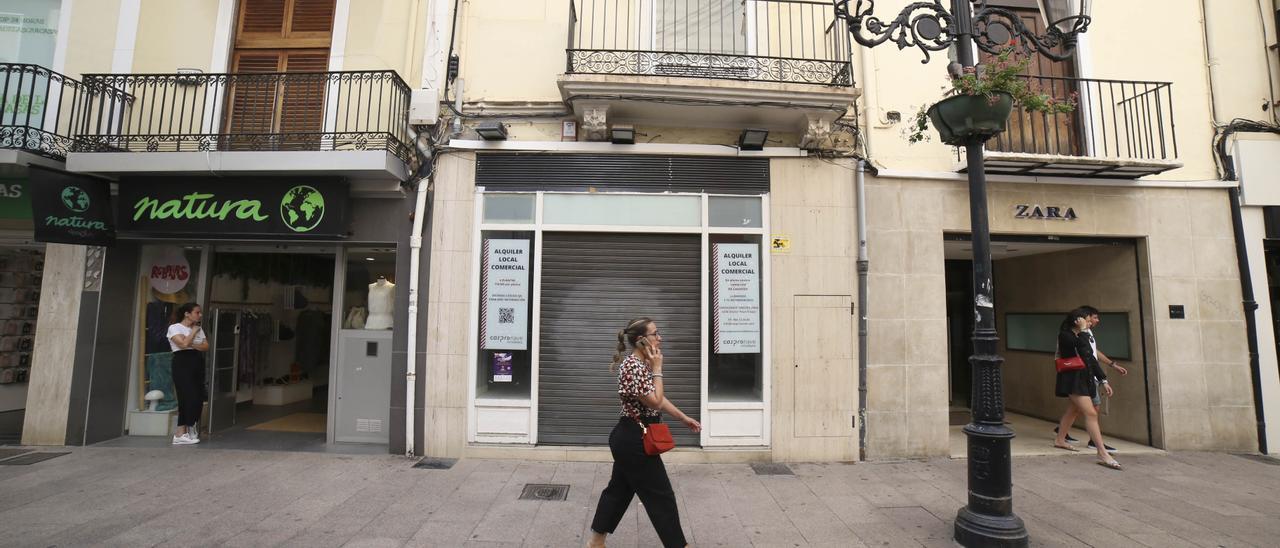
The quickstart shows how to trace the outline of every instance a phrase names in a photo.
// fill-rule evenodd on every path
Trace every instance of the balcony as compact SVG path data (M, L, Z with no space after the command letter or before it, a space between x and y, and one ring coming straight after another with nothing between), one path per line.
M4 105L0 117L0 165L55 164L65 161L73 143L73 131L84 119L83 98L87 97L86 88L81 82L38 65L5 63L0 63L0 104Z
M987 173L1000 174L1128 179L1156 174L1181 167L1178 157L1171 83L1156 82L1029 76L1032 88L1057 98L1075 98L1077 106L1074 112L1063 114L1034 113L1015 108L1004 133L987 142Z
M83 104L84 118L68 166L71 170L109 174L234 172L240 174L296 172L347 176L356 180L404 181L418 161L408 127L409 88L394 71L354 71L342 72L237 73L225 74L96 74L84 76L84 85L94 92Z
M602 138L607 118L618 121L716 126L751 126L788 131L809 131L812 124L820 132L840 115L838 105L849 105L856 99L847 29L835 19L830 2L811 0L570 0L565 74L558 80L562 95L584 119L584 133Z

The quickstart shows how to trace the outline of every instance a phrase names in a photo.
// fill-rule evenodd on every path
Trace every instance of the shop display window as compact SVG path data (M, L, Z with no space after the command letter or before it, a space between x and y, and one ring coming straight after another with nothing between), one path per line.
M137 395L136 407L141 410L147 406L144 395L153 391L160 391L163 395L152 410L167 411L178 407L171 370L173 353L166 335L170 325L182 319L177 316L177 310L182 304L199 301L202 249L168 245L155 245L143 247L141 280L139 280L143 323L141 327L143 355L141 365L143 385Z
M483 231L481 246L481 259L479 319L477 343L477 381L476 394L478 398L529 399L531 394L533 299L534 279L533 275L535 239L533 231Z
M42 280L44 255L41 249L4 248L0 252L0 385L20 385L28 382L32 356ZM14 405L21 409L21 404L11 400L12 396L6 392L0 392L0 411L12 410Z
M348 248L343 299L344 308L341 328L358 330L373 329L387 329L392 327L393 301L396 278L396 256L394 248L361 248ZM371 315L374 321L370 325Z
M762 255L761 235L731 235L711 234L709 250L708 333L708 397L712 402L763 402L763 349L765 334L763 312L763 262L769 258Z

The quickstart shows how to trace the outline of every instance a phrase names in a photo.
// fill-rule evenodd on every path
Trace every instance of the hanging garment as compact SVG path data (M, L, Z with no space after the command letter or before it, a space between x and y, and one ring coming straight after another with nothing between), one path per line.
M237 337L238 349L238 384L245 385L251 385L256 384L259 341L257 334L257 324L260 320L256 313L248 312L241 314L239 330Z
M314 372L327 365L328 357L330 324L325 313L315 310L305 310L299 314L296 326L297 338L295 360L309 376Z
M169 325L175 322L169 321L176 305L161 301L152 301L146 305L146 326L145 349L146 354L165 352L171 352L170 346L166 336Z
M156 411L168 411L177 407L177 400L172 375L172 365L173 353L167 350L163 352L152 353L145 355L145 364L148 390L158 390L164 393L164 398L157 402Z

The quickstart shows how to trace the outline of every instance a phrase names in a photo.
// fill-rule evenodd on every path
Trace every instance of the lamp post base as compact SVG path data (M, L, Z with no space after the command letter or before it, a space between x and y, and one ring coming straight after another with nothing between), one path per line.
M968 506L959 510L956 518L954 539L964 547L998 547L1023 548L1029 546L1029 538L1027 530L1021 518L1015 515L998 516L977 514L970 512Z

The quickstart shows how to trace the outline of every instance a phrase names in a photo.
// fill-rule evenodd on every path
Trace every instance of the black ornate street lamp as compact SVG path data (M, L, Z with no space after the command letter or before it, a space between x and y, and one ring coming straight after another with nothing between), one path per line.
M1029 537L1023 521L1013 513L1010 443L1015 434L1005 424L998 340L995 325L989 226L983 146L989 135L975 135L964 139L967 157L973 256L975 312L978 320L973 333L971 422L963 428L968 440L968 504L957 512L954 539L965 546L1027 546ZM836 15L846 21L850 32L858 43L869 48L891 41L900 49L919 48L927 64L931 53L955 47L956 62L948 68L952 75L962 74L964 68L975 67L974 47L996 55L1011 47L1059 61L1069 58L1075 49L1076 37L1090 26L1090 0L1038 0L1047 31L1042 36L1027 28L1015 11L988 4L988 0L952 0L949 11L940 0L914 2L906 7L890 22L874 16L874 0L857 0L851 13L848 0L834 0Z

